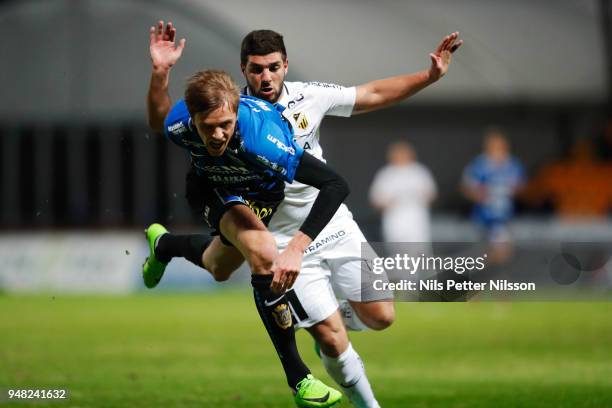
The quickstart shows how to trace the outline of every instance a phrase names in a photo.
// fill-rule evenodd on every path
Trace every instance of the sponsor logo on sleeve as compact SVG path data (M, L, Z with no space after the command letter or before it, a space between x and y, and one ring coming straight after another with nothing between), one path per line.
M293 147L285 145L282 141L278 140L277 138L270 134L268 134L267 139L269 141L275 144L278 149L283 150L283 151L292 155L295 155L295 150Z
M187 129L183 123L184 122L177 122L167 127L168 132L173 134L175 135L179 135L187 131Z

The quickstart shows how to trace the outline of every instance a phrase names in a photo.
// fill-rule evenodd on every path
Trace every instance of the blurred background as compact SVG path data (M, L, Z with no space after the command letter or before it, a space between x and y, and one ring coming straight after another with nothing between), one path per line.
M431 213L429 229L433 241L469 241L483 238L474 210L494 188L471 176L471 163L482 155L487 136L493 128L505 139L507 153L518 163L520 176L505 198L515 207L504 216L513 240L612 240L610 213L612 206L612 14L609 0L564 0L492 2L482 0L396 1L248 1L84 0L8 1L0 1L2 102L0 106L0 287L6 291L129 292L140 288L140 265L147 253L141 230L153 221L162 222L175 231L197 231L202 227L193 221L184 198L184 176L190 163L183 152L146 128L145 99L149 79L148 28L160 19L173 21L187 45L182 58L172 73L171 94L179 99L185 79L196 70L213 67L229 70L240 84L239 51L241 38L252 29L269 28L284 34L290 65L288 80L332 82L348 86L428 68L429 56L443 36L457 29L465 42L443 80L396 107L353 118L328 118L323 122L322 145L328 162L347 178L352 190L347 202L368 240L382 240L381 213L368 197L376 172L387 164L387 148L398 140L409 143L419 163L428 169L435 188L425 205ZM184 263L172 262L181 273L169 273L162 287L174 288L212 285L207 276Z

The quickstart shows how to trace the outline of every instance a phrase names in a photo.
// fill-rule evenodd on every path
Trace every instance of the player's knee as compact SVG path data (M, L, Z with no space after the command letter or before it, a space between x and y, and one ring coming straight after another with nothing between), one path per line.
M265 232L252 239L245 245L247 249L247 254L245 254L253 273L258 274L266 274L271 270L273 263L278 254L278 253L275 241L269 233Z
M209 271L213 277L217 282L222 282L227 281L230 277L234 269L230 269L219 262L215 262L210 260L203 264L205 269Z
M345 351L348 344L348 339L346 336L345 332L337 331L327 331L319 336L317 340L320 346L323 353L328 356L333 358L337 357Z
M372 330L383 330L389 327L394 323L395 319L395 312L394 308L391 303L391 306L382 308L376 315L372 317Z
M218 282L223 282L227 281L230 277L231 276L231 272L226 270L220 269L216 270L212 273L214 280Z

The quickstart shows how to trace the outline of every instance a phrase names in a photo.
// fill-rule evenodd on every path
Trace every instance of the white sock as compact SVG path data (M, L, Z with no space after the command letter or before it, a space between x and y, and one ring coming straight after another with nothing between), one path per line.
M328 373L342 389L356 408L381 408L376 400L372 389L366 374L364 365L360 357L352 347L350 342L347 348L341 355L336 358L328 357L321 351L321 359Z
M348 330L355 331L363 331L369 329L360 319L355 311L347 300L339 300L339 309L345 326Z

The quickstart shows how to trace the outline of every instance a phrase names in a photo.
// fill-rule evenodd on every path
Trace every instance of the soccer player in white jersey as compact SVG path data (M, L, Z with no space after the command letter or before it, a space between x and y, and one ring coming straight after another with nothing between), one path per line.
M350 344L345 326L357 330L367 328L382 330L392 324L395 315L392 301L363 301L361 292L362 242L367 241L344 204L304 253L302 268L295 284L288 294L298 326L306 328L313 336L320 347L320 355L326 370L357 407L378 407L361 359ZM447 72L452 54L462 43L456 32L444 37L434 52L430 54L430 68L423 71L374 81L354 87L314 82L306 83L284 81L288 70L288 59L282 35L270 30L259 30L249 33L243 40L241 50L241 68L247 82L245 92L285 107L284 115L293 126L298 143L317 158L324 160L319 140L319 127L325 115L348 116L376 110L398 103L438 80ZM161 21L150 30L164 33L161 40L152 42L150 46L153 68L148 97L149 126L154 130L163 131L163 120L172 106L168 91L168 81L171 68L181 56L186 41L175 42L176 30L170 22L165 26ZM308 213L317 194L316 190L295 183L286 189L284 201L279 207L269 226L276 239L280 249L288 250L287 244L293 232ZM336 297L345 301L341 315ZM214 276L220 281L228 278L223 276Z

